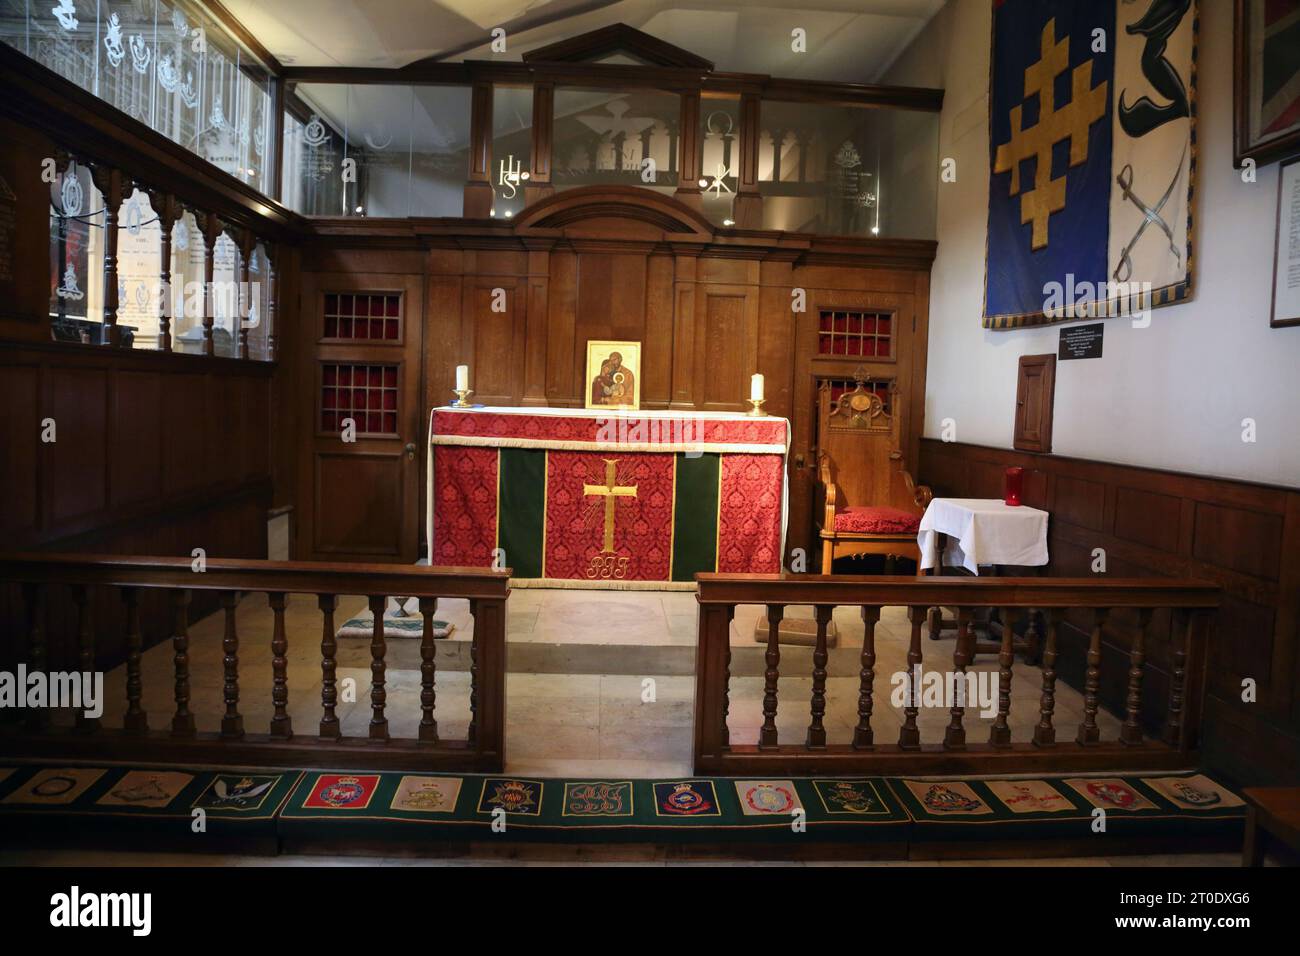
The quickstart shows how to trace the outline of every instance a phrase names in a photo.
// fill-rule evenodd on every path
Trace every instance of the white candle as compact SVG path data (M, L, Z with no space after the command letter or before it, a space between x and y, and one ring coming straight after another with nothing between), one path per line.
M764 375L756 373L751 376L751 390L750 397L752 401L760 401L764 399Z
M467 365L458 365L456 368L456 390L468 390L468 376L469 370Z

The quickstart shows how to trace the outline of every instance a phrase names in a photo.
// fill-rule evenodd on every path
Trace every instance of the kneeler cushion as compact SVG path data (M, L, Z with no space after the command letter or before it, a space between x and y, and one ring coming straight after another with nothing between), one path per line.
M862 506L846 508L836 513L834 527L835 532L883 534L912 534L918 532L921 517L897 508L885 506Z

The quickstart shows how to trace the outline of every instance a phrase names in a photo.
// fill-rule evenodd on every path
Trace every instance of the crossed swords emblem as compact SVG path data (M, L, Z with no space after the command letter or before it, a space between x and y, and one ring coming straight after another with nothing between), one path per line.
M1170 250L1179 265L1182 260L1181 251L1175 246L1172 228L1160 215L1181 176L1183 161L1186 157L1187 147L1185 142L1182 155L1169 185L1154 207L1147 206L1132 190L1134 174L1132 164L1126 164L1116 178L1124 199L1133 203L1143 215L1143 221L1121 253L1113 276L1117 281L1127 282L1132 274L1131 253L1149 226L1153 225L1166 235Z

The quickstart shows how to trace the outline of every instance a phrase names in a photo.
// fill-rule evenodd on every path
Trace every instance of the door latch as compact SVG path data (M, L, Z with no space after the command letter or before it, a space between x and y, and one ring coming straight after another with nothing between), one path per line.
M406 456L408 461L413 461L415 458L415 454L417 449L415 443L408 443L405 447Z

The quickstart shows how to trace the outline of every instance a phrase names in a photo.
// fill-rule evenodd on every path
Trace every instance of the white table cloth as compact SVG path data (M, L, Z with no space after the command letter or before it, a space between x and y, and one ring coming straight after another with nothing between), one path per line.
M933 498L921 521L917 538L922 557L921 568L925 570L937 566L937 535L945 534L948 541L943 565L962 566L977 575L979 566L1001 565L1038 566L1048 563L1047 535L1048 513L1028 506L1010 506L1000 499Z

